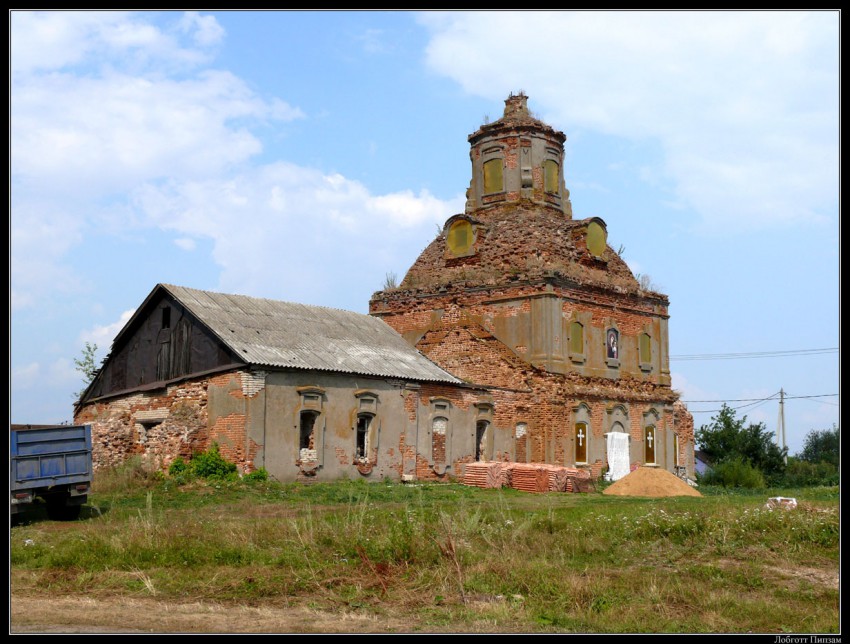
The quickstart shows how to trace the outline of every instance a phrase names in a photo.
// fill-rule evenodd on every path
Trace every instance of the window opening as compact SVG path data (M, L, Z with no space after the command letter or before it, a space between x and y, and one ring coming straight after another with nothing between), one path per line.
M650 425L645 428L645 463L650 464L655 464L656 439L655 434L655 426Z
M588 425L584 422L579 422L575 424L575 463L587 463L587 458Z
M357 420L356 433L356 457L359 459L366 459L368 454L368 432L372 417L364 415L359 415Z
M485 447L487 435L487 430L489 423L486 421L478 421L476 425L475 459L475 461L482 461L485 451Z
M300 460L305 461L315 460L317 457L315 441L315 426L318 416L318 412L309 411L305 411L300 414L299 443L299 452Z

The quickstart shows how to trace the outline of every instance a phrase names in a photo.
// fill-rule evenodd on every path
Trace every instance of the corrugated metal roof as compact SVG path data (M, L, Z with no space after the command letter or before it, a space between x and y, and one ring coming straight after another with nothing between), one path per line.
M442 369L410 345L393 329L380 319L367 315L331 308L198 290L174 285L162 284L164 288L248 364L272 367L321 370L423 381L461 383L459 379Z

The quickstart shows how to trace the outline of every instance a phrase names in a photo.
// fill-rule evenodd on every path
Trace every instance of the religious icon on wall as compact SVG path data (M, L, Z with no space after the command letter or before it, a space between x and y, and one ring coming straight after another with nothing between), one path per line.
M610 359L618 359L618 333L616 329L609 329L607 332L607 339L606 343L607 349L607 357Z

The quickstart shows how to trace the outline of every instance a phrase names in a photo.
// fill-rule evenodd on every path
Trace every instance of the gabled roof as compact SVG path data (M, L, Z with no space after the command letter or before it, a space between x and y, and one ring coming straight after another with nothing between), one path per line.
M421 381L461 383L459 379L442 369L410 345L394 330L382 320L368 315L331 308L199 290L161 283L157 288L162 288L212 331L220 340L247 364L280 368L310 369Z
M702 450L695 450L694 453L695 459L709 465L712 463L712 459L710 459L706 453Z

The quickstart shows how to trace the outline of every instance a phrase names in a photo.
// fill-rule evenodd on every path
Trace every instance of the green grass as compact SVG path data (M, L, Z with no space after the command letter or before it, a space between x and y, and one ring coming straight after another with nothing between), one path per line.
M406 616L411 631L576 632L603 633L838 632L839 488L732 492L705 488L703 497L644 499L588 494L529 494L511 490L485 490L454 484L400 484L354 481L308 484L280 484L269 481L196 481L181 486L166 478L122 471L102 475L80 520L59 528L38 516L11 527L12 592L144 596L174 601L228 601L259 606L287 601L312 606ZM795 511L765 509L768 496L794 496L799 502Z

